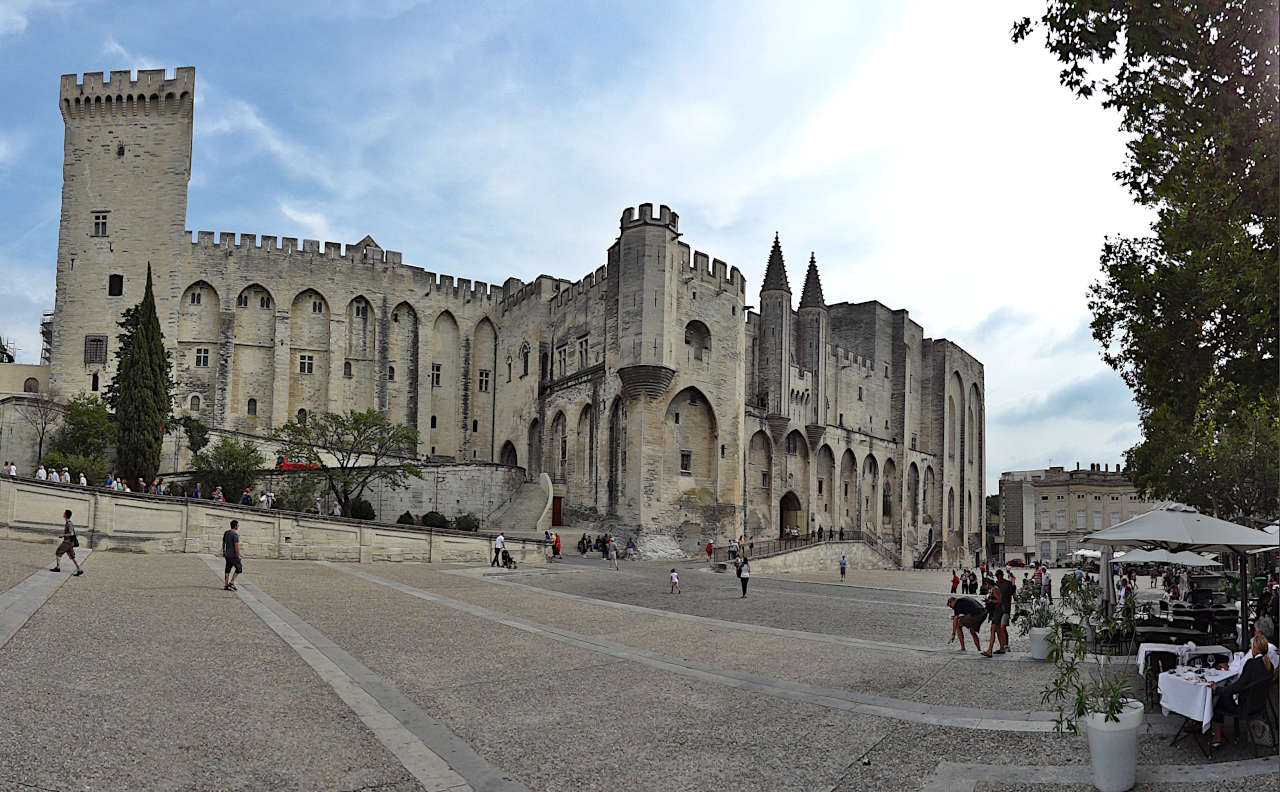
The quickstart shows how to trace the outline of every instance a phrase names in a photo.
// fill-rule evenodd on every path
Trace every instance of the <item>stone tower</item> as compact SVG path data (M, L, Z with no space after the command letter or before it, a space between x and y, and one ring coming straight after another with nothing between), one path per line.
M825 385L825 355L829 333L829 314L824 299L815 256L812 251L797 313L798 336L797 341L798 358L797 365L803 370L810 372L813 379L814 394L821 393ZM813 398L804 419L807 425L822 425L826 423L822 398Z
M190 173L195 68L181 66L170 79L163 70L140 70L135 81L129 71L112 71L107 82L101 72L61 76L59 103L64 123L64 176L58 248L55 305L50 382L64 397L105 388L113 373L117 325L123 311L141 300L148 263L152 265L157 311L169 345L173 345L177 298L182 286L174 279L182 261L188 185Z
M760 332L759 353L760 387L767 395L766 414L770 416L785 416L789 408L788 395L790 376L792 344L791 297L779 236L775 235L760 293Z

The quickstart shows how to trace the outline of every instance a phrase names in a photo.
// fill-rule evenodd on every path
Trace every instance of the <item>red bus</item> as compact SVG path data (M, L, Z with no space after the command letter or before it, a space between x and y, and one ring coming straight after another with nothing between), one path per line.
M302 458L278 456L276 460L276 469L283 470L306 469L316 469L320 467L319 464L310 462Z

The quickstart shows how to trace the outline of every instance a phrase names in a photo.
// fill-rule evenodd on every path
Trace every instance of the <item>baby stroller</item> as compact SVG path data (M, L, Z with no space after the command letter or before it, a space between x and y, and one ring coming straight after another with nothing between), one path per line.
M502 567L513 570L517 568L517 564L504 546L501 552L500 559Z

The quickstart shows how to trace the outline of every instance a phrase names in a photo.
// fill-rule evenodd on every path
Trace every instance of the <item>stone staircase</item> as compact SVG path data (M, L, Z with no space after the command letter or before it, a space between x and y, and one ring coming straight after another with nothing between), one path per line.
M501 531L507 536L543 539L542 534L538 527L538 522L547 504L547 493L538 482L526 482L517 491L510 501L490 518L484 528L487 533L495 534Z

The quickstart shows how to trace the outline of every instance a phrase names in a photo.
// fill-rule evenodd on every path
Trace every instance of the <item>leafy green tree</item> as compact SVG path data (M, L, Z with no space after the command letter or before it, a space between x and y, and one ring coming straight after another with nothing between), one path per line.
M68 455L76 455L105 460L109 448L116 434L116 428L105 403L95 395L81 394L70 398L64 406L62 425L52 443L52 449Z
M371 521L376 519L376 513L371 503L367 499L356 497L350 503L350 512L349 516L354 519Z
M282 483L276 491L276 509L297 512L315 512L315 499L322 485L319 477L307 471L291 471L278 477Z
M396 521L397 524L414 525L418 524L410 511L407 510L399 516Z
M116 373L106 390L106 401L116 415L117 435L117 465L122 475L129 480L141 478L151 482L156 476L165 429L171 411L173 386L170 363L155 308L151 271L149 264L143 300L125 311L115 354L117 364Z
M194 455L192 459L192 467L195 480L203 482L206 491L212 491L215 486L221 486L228 502L235 503L246 487L252 487L255 481L262 475L265 459L253 442L247 439L240 440L224 436L208 449Z
M279 454L311 463L334 500L341 505L343 516L358 517L351 508L371 484L379 482L392 489L407 487L409 478L419 476L421 471L412 457L416 449L417 431L411 427L392 423L385 415L375 410L349 411L345 414L325 413L291 419L273 433L273 439L280 444Z
M1246 427L1276 414L1280 379L1280 305L1277 242L1280 237L1280 99L1276 0L1194 0L1161 4L1123 0L1050 0L1042 17L1017 21L1012 32L1015 42L1043 30L1047 47L1063 64L1059 82L1082 98L1101 96L1102 106L1119 111L1122 131L1129 135L1126 161L1115 177L1156 217L1148 237L1106 239L1101 254L1101 276L1089 292L1093 334L1102 346L1103 359L1119 372L1134 392L1144 439L1125 455L1130 478L1148 495L1182 500L1225 517L1277 515L1276 489L1252 486L1275 468L1264 465L1220 467L1235 443L1256 435ZM1256 463L1280 457L1280 438L1274 432L1257 440L1265 452L1247 456ZM1213 496L1224 489L1236 493L1226 499ZM1215 476L1212 490L1204 483L1207 472ZM1214 430L1191 432L1197 422Z
M479 528L479 520L472 514L468 513L459 516L454 520L452 526L455 530L464 531L477 531Z
M422 518L422 525L434 528L445 528L449 527L449 521L447 517L438 511L431 511L424 514Z
M90 456L65 452L56 449L52 449L44 455L43 463L47 469L60 469L65 467L72 476L72 481L78 483L78 475L83 473L90 485L100 486L104 484L108 470L108 462L104 456Z
M198 453L209 443L209 428L203 421L193 416L184 416L179 422L187 439L188 447L192 454Z

